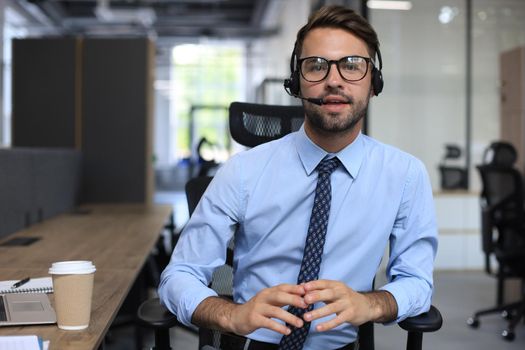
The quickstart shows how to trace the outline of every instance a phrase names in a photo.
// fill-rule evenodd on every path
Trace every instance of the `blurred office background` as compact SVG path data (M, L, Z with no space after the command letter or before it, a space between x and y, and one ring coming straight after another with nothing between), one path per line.
M439 224L440 248L436 262L436 271L454 271L478 278L491 287L485 292L492 299L494 280L483 274L484 256L481 248L479 196L482 184L475 167L482 161L483 151L493 140L511 141L519 152L517 167L523 172L525 168L525 95L525 2L520 0L412 0L408 1L321 0L3 0L0 4L0 52L1 56L0 113L0 146L12 147L13 103L13 39L39 38L126 39L145 39L151 44L153 57L146 67L152 73L147 88L151 90L151 108L145 117L153 122L150 159L155 186L150 200L174 204L177 228L182 227L187 217L183 192L183 184L205 164L218 165L242 148L230 140L227 123L229 105L233 100L273 104L299 104L284 92L282 81L289 76L289 61L298 28L304 24L310 12L324 4L342 4L353 8L368 18L377 31L381 44L385 88L379 97L371 98L365 133L415 155L426 164L433 187ZM447 167L459 170L452 179L447 179ZM465 318L474 310L464 310ZM39 56L31 58L38 65Z

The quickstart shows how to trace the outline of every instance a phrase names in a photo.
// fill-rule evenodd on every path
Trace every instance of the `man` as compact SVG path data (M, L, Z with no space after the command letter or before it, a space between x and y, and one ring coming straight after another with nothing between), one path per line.
M401 151L373 140L360 132L370 97L382 90L381 72L374 64L379 44L375 32L368 22L351 10L337 5L319 9L298 33L292 60L292 78L286 84L294 95L303 99L305 114L304 125L299 131L234 156L219 170L182 234L170 263L162 275L159 291L162 302L185 324L194 324L241 335L231 347L243 349L356 349L357 326L369 321L388 323L427 311L431 302L433 261L437 247L437 236L431 189L425 168L419 160ZM214 269L224 263L228 243L233 236L235 241L234 266L234 302L221 299L208 286ZM373 279L389 242L388 283L377 291L372 291Z

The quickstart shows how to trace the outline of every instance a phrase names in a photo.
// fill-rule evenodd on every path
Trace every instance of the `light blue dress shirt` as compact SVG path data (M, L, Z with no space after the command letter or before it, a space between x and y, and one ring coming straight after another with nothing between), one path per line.
M262 289L284 283L296 284L299 273L317 179L316 166L328 153L314 144L302 128L297 132L235 155L219 169L182 233L169 264L162 274L159 293L162 302L186 325L190 325L193 312L202 300L217 294L207 287L216 268L224 264L228 243L234 236L234 300L238 303L245 303ZM354 142L336 154L342 164L331 176L332 190L332 202L319 279L340 280L356 291L370 291L385 249L389 247L387 274L388 283L380 288L392 293L398 305L398 320L429 310L433 287L432 270L437 247L437 232L431 187L424 165L413 156L361 134ZM347 323L327 332L316 332L315 325L330 318L313 321L304 349L336 349L356 340L357 328ZM278 343L282 335L267 329L259 329L247 336L260 341Z

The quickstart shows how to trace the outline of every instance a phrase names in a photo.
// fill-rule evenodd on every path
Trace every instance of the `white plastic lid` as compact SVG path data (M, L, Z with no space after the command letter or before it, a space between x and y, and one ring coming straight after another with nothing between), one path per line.
M91 261L65 261L61 262L57 262L53 263L49 270L49 274L88 274L92 273L96 271L95 267Z

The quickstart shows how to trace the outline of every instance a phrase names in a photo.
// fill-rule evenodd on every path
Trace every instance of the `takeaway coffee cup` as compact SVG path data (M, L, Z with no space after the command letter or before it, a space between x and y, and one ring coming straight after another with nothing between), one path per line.
M96 269L91 261L65 261L53 263L48 272L52 275L55 301L55 309L57 317L57 324L60 329L69 330L81 330L89 327L94 276Z

